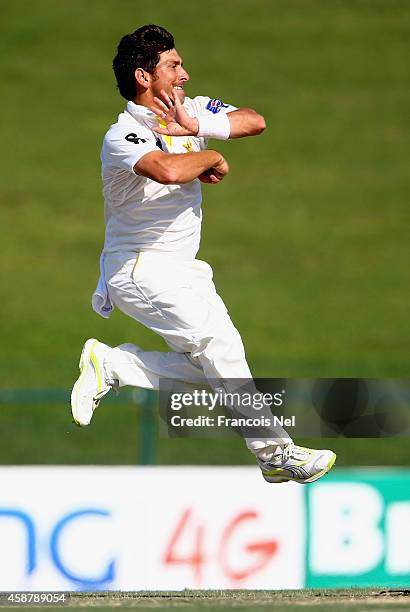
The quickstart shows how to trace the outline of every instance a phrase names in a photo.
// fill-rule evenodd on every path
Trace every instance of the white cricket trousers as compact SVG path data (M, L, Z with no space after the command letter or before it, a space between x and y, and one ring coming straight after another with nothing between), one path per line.
M243 344L239 333L231 321L224 302L217 293L212 279L213 273L210 265L198 259L181 260L167 254L148 251L137 254L124 252L104 255L104 268L110 299L118 309L161 336L173 350L169 352L144 351L134 344L124 344L112 349L108 362L108 366L114 379L119 380L119 387L127 385L158 390L160 378L179 380L190 383L214 386L216 380L223 385L225 392L233 392L238 386L237 380L252 382L252 375L246 360ZM290 439L286 431L275 428L270 439L245 438L249 450L257 454L265 449L288 443Z

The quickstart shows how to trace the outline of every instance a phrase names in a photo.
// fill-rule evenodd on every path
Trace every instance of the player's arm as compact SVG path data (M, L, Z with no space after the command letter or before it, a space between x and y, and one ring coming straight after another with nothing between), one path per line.
M266 123L264 117L251 108L241 108L226 114L230 124L230 132L229 137L230 139L258 135L262 133L266 127Z
M189 116L176 94L169 95L161 89L161 98L154 98L155 105L151 106L152 111L166 123L166 127L158 127L153 130L161 135L182 136L203 136L207 138L230 139L262 134L266 126L264 117L251 108L241 108L218 114L214 112L193 117ZM209 110L209 103L207 109Z
M229 167L223 156L219 153L213 150L180 154L171 154L160 151L153 151L142 156L134 166L134 172L162 184L182 184L190 182L197 178L203 179L205 174L204 182L217 183L228 173Z

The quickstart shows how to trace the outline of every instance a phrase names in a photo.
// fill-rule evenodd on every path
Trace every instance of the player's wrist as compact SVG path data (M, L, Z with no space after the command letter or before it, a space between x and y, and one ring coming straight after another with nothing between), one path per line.
M198 135L199 127L199 123L197 118L196 117L192 117L190 121L189 130L191 131L191 135L193 136L197 136Z
M198 124L198 131L197 136L199 137L220 139L221 140L225 140L229 138L231 128L229 119L227 114L224 113L216 115L201 115L197 118Z

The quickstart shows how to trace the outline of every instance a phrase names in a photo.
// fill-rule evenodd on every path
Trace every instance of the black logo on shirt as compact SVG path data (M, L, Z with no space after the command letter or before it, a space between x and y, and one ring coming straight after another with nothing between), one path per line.
M132 133L131 133L124 137L129 142L133 142L134 144L145 143L146 141L146 139L141 138L136 135L138 134Z

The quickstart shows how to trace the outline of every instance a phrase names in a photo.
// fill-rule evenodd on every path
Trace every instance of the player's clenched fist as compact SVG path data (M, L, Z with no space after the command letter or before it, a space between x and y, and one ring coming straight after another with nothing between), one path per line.
M227 162L221 154L219 161L212 167L204 172L198 177L201 182L210 184L214 184L218 183L228 174L229 170L229 166Z

